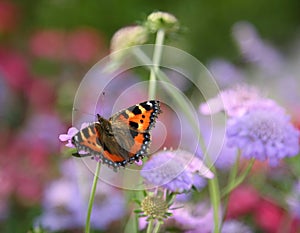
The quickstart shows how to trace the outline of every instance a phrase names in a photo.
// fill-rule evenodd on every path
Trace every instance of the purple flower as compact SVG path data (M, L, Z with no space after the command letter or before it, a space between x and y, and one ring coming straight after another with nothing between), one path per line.
M172 217L179 226L183 231L185 233L203 233L212 232L214 224L213 217L213 210L206 205L205 203L200 203L202 204L187 204L182 208L175 209L172 213Z
M222 233L252 233L252 230L247 226L240 222L236 220L228 220L223 223L222 229Z
M212 73L218 84L221 88L224 88L229 86L235 83L241 83L245 80L245 76L241 70L239 68L227 61L222 59L216 59L209 63L209 69Z
M268 107L262 106L251 107L243 116L234 118L230 121L227 129L228 145L237 147L242 150L242 155L247 158L255 158L263 161L265 160L269 160L269 164L273 166L277 165L279 160L285 157L290 157L296 155L299 151L299 131L291 124L290 119L279 106L270 106Z
M205 103L200 105L200 112L205 115L209 115L224 111L227 115L231 117L240 116L244 114L249 108L258 103L261 105L263 104L267 106L270 105L274 105L274 101L264 98L260 92L256 88L245 85L240 85L233 88L222 91L214 98L210 99Z
M72 144L71 140L74 135L80 130L76 129L78 128L72 127L70 129L69 127L67 134L60 134L59 136L59 140L63 142L67 142L66 146L65 144L66 147L74 148L76 147Z
M59 179L52 182L45 190L43 205L44 208L43 213L36 221L36 225L41 225L48 228L53 231L66 230L80 228L84 227L88 203L87 201L89 193L87 191L91 185L92 178L85 167L80 168L80 178L76 176L76 169L78 169L79 164L76 165L70 160L62 165L62 172L63 176ZM125 200L121 193L116 189L102 182L99 181L95 196L91 219L91 226L96 229L107 229L108 225L124 216L125 212ZM84 187L79 186L80 180L83 183L81 183Z
M264 71L270 74L274 74L278 73L282 69L283 63L283 59L279 53L269 44L261 39L256 30L250 23L246 22L239 22L233 26L233 35L238 44L243 55L247 60L255 64Z
M198 188L203 187L203 181L199 181L204 178L196 177L200 175L209 178L213 178L213 174L203 163L199 158L195 157L191 153L181 150L173 151L169 150L165 150L157 153L146 163L141 171L141 175L145 178L145 181L149 184L156 186L161 186L171 191L176 192L181 192L190 190L194 186Z

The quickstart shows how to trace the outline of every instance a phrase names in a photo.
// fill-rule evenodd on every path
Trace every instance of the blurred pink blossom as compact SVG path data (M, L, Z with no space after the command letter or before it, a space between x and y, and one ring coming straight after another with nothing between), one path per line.
M74 31L73 31L68 35L66 43L68 56L70 60L73 60L77 62L85 64L88 63L98 61L106 52L105 46L104 43L103 38L96 30L89 28L81 28Z
M9 49L5 48L0 48L0 71L3 75L3 77L10 86L14 89L19 90L23 90L27 88L30 82L30 78L29 67L27 60L24 56L19 53Z
M61 30L53 29L43 29L45 30L41 30L37 31L31 36L29 44L30 49L32 54L38 57L57 60L64 60L66 56L65 42L66 36L65 32Z

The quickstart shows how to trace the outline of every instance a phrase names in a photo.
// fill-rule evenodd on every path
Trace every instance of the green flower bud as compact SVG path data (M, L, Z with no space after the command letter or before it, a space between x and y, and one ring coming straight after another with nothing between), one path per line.
M157 11L159 12L155 12L151 13L147 18L146 25L149 31L154 33L161 29L163 29L167 32L175 32L179 30L179 23L176 17L173 15L169 13L163 12Z

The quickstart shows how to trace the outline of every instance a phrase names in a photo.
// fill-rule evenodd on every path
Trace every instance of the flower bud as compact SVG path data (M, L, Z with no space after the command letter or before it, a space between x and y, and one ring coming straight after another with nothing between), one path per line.
M147 17L146 26L147 27L149 31L154 33L161 29L165 30L167 32L175 32L179 30L179 24L177 18L173 15L169 13L163 12L157 11L159 12L154 12L152 13Z

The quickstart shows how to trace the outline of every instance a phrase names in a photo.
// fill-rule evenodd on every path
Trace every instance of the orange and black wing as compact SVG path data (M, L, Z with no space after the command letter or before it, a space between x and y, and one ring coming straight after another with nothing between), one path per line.
M156 120L158 116L161 112L160 105L159 101L153 100L149 100L135 105L121 111L113 115L109 120L111 124L113 133L116 140L118 144L128 152L128 162L138 161L138 160L146 155L150 145L151 141L151 137L150 132L151 128L155 125Z

